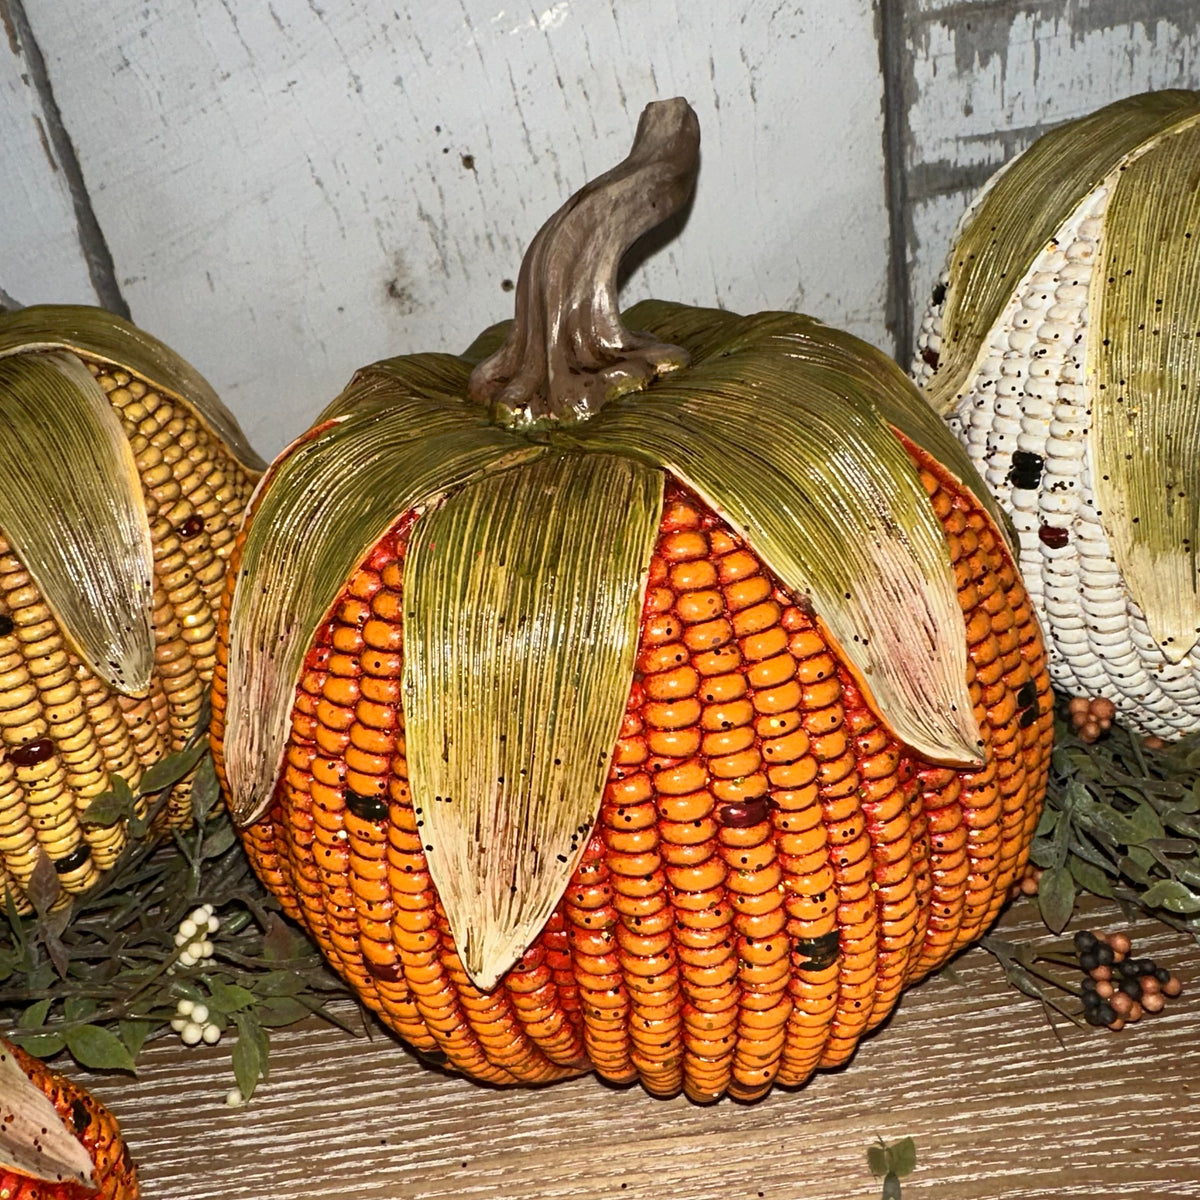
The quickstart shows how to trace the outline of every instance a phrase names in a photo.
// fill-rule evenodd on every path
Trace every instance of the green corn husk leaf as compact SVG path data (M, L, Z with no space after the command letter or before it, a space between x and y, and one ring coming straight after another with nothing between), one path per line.
M0 1038L0 1095L5 1119L0 1120L0 1170L12 1170L33 1179L52 1181L72 1178L85 1188L94 1188L94 1165L86 1149L69 1131L45 1094L29 1079Z
M611 403L588 423L554 435L562 444L630 455L667 469L696 492L739 533L801 603L807 598L853 668L878 714L901 740L928 759L958 765L979 764L982 744L967 686L964 626L945 536L910 459L874 403L874 393L860 373L815 366L805 356L804 344L778 334L771 313L758 326L759 318L745 318L735 343L726 337L718 354L702 357L712 342L692 345L680 312L668 336L694 354L688 371L660 380L650 391ZM708 320L702 311L696 318L703 339Z
M270 800L285 745L293 695L310 639L366 553L403 514L427 504L482 471L511 465L543 453L545 448L523 445L504 430L488 427L484 410L447 397L465 389L466 365L446 356L442 396L423 393L406 385L405 364L362 373L335 403L336 412L290 448L265 479L246 537L229 622L228 692L224 744L232 814L241 826L255 821Z
M804 315L783 312L756 314L751 344L770 335L794 346L794 352L815 369L829 372L832 378L847 377L866 392L887 422L927 452L969 489L1006 537L1011 551L1018 545L1007 518L959 440L931 408L912 381L892 358L855 336ZM716 349L723 354L735 348L729 340L741 318L723 310L690 308L669 302L647 300L635 305L623 315L629 327L638 329L649 325L663 341L688 340L688 347L696 358L706 358ZM708 322L702 336L699 328L702 321Z
M662 473L625 458L575 454L546 457L466 485L420 518L412 534L406 565L404 700L410 781L430 870L468 973L479 988L488 989L515 963L550 917L578 864L599 808L633 675L646 575L662 512Z
M1196 644L1200 631L1200 581L1197 561L1200 533L1200 315L1200 124L1193 122L1161 136L1153 148L1115 172L1091 297L1093 329L1088 339L1087 370L1099 387L1088 438L1098 509L1122 576L1168 662L1179 662Z
M250 472L258 474L266 465L252 449L236 420L205 379L187 362L161 342L129 322L99 307L72 305L36 305L0 315L0 357L40 350L68 350L87 360L99 361L127 371L184 404L208 430L215 434Z
M940 361L924 388L928 403L940 414L951 412L985 345L987 336L1037 255L1047 246L1082 197L1094 190L1123 159L1165 130L1200 113L1200 93L1170 90L1129 97L1045 134L1011 164L984 197L956 243L945 301Z
M148 691L154 661L153 604L153 552L146 509L136 463L120 421L97 382L74 355L39 352L0 359L0 525L78 654L96 675L122 694L138 695Z

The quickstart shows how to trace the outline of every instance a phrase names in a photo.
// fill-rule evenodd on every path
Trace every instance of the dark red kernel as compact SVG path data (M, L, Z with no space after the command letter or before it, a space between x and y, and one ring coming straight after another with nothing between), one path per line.
M186 519L180 526L178 531L182 540L189 540L198 536L204 529L204 518L197 514L193 514Z
M377 963L368 958L364 957L363 961L368 973L374 978L381 981L394 983L402 981L404 977L402 964L398 963L389 964Z
M33 766L46 761L54 755L54 744L49 737L42 737L17 747L11 748L8 753L11 762L18 767Z
M717 817L722 825L731 828L748 828L759 824L768 819L769 811L769 802L764 798L760 797L741 802L732 802L718 806Z
M940 361L938 352L929 346L925 346L921 352L921 358L931 369L936 370Z
M1038 535L1041 542L1051 548L1062 548L1068 544L1070 535L1067 529L1046 524L1042 524L1039 529Z

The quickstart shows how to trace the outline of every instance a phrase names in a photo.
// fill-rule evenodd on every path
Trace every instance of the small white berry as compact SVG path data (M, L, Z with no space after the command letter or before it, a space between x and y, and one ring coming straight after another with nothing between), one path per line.
M226 1094L225 1099L225 1104L230 1107L239 1107L245 1104L245 1099L239 1089L235 1087L230 1089Z
M207 920L207 929L209 933L215 933L220 929L221 925L220 919L217 916L210 914Z
M180 1033L181 1038L185 1044L190 1046L198 1044L201 1041L203 1034L202 1026L193 1021L188 1021Z
M186 918L181 922L178 933L186 940L190 940L195 936L198 931L197 923L190 918Z
M180 1034L188 1023L188 1019L185 1017L176 1017L171 1019L170 1023L171 1029Z
M176 947L181 947L187 943L188 940L182 933L178 932L174 936L174 943Z
M197 961L197 956L189 949L185 949L180 955L178 960L181 965L186 966L193 966Z
M194 1006L194 1002L187 998L183 998L178 1001L177 1008L177 1012L180 1016L185 1017L191 1016Z
M197 1003L193 1005L190 1015L193 1021L199 1025L203 1025L208 1022L209 1014L209 1009L205 1004Z
M207 939L197 943L194 949L199 957L208 958L214 957L215 949L213 942Z
M217 1043L221 1036L222 1031L218 1026L212 1023L208 1023L204 1025L202 1032L202 1039L205 1044L212 1045Z
M206 905L195 909L191 914L190 918L197 927L206 924L208 918L210 914L210 910Z

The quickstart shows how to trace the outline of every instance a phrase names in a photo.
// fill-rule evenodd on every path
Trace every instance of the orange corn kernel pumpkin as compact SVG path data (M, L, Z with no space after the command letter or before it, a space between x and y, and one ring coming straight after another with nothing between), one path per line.
M136 1168L112 1115L85 1090L50 1069L43 1063L0 1037L0 1197L4 1200L136 1200L139 1195Z
M649 302L618 316L614 275L623 248L685 201L694 179L698 133L690 107L672 100L647 108L630 158L575 196L534 240L523 268L512 329L486 335L467 356L417 355L368 367L270 470L236 549L213 693L213 747L230 804L258 873L367 1003L417 1050L490 1083L538 1083L590 1071L664 1095L751 1098L844 1062L911 984L987 929L1023 868L1044 791L1053 726L1041 636L1009 553L966 456L894 364L858 340L789 313L747 317Z
M84 817L91 803L121 778L136 790L147 768L183 746L197 726L215 660L217 609L234 532L261 465L207 383L162 344L119 318L93 307L40 306L0 315L0 896L11 894L19 911L31 911L28 889L40 861L51 897L57 880L60 899L87 890L113 862L127 840L127 819L99 822ZM190 776L175 787L154 828L190 822ZM134 815L144 817L147 800L139 796Z

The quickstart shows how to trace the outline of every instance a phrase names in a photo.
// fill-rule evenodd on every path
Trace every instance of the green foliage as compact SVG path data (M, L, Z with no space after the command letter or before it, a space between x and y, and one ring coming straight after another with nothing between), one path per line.
M916 1149L914 1140L909 1136L889 1145L880 1138L877 1143L869 1147L867 1152L868 1164L872 1174L883 1177L881 1200L901 1200L901 1178L911 1174L916 1164Z
M315 1014L342 1025L323 1005L348 993L311 944L285 920L252 871L219 796L211 759L199 735L192 744L148 771L138 797L122 779L95 801L87 816L101 825L133 816L135 801L154 792L145 819L148 823L166 798L166 789L197 765L192 827L159 846L134 834L118 861L97 887L56 911L48 907L57 892L57 880L40 881L37 872L27 891L36 910L33 917L18 916L12 896L6 893L0 919L0 1022L12 1040L41 1058L67 1051L83 1068L133 1071L145 1042L173 1034L170 1025L181 998L204 1004L220 1030L237 1029L231 1063L242 1095L248 1099L268 1070L269 1031ZM181 921L204 902L213 905L220 920L220 930L209 935L215 954L188 966L174 940Z
M1073 734L1060 707L1056 728L1056 743L1044 812L1031 849L1031 861L1043 870L1037 897L1043 921L1059 934L1069 923L1078 893L1089 892L1145 912L1200 939L1200 734L1161 749L1148 748L1141 737L1117 724L1096 743L1086 744Z

